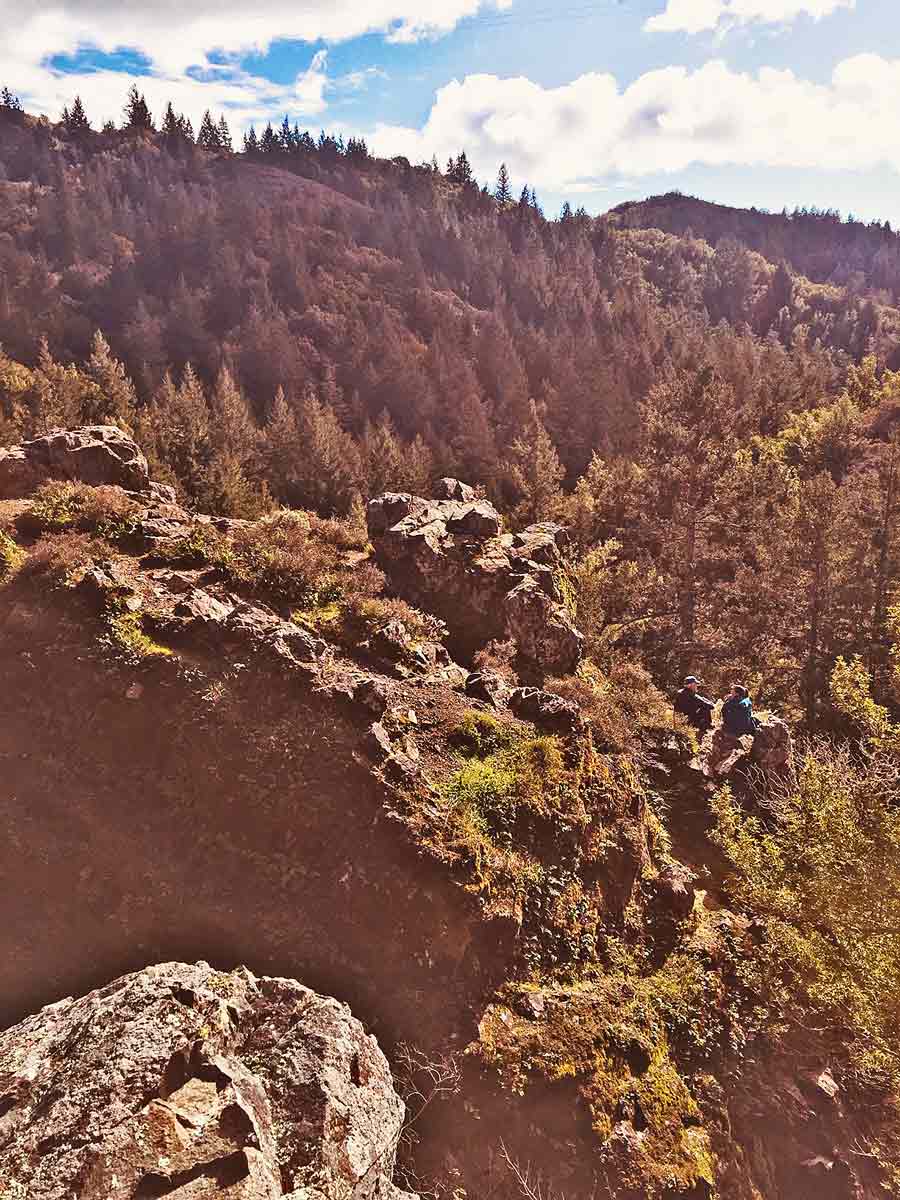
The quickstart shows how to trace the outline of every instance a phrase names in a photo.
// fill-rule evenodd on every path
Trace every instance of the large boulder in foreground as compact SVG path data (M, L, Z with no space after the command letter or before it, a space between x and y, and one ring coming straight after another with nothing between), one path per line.
M567 610L560 584L563 552L568 538L563 527L548 523L533 526L516 535L503 534L501 517L491 503L473 498L472 489L454 480L443 480L436 500L389 492L371 501L367 511L369 535L375 548L378 563L387 574L393 591L409 602L436 614L447 624L452 640L465 654L493 640L514 640L521 654L549 674L567 674L575 670L583 654L583 639Z
M389 1067L377 1044L345 1006L286 979L256 978L244 969L226 975L202 964L165 964L125 977L76 1001L67 998L0 1035L0 1180L6 1196L42 1200L136 1200L142 1198L261 1200L292 1195L307 1200L362 1200L402 1196L390 1181L405 1107L394 1090Z
M91 485L117 485L128 491L149 495L156 485L151 485L147 460L132 438L116 426L89 426L77 429L56 431L17 446L0 450L0 499L19 499L30 495L39 484L49 479L78 481Z

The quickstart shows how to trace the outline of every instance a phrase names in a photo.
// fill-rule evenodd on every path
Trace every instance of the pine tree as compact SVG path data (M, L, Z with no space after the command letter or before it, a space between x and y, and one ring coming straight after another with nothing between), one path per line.
M222 114L217 126L220 148L229 153L233 152L233 142L231 133L224 115Z
M507 166L505 162L500 165L494 196L499 205L505 205L512 201L512 194Z
M268 123L259 143L259 148L261 152L267 155L274 155L280 152L281 146L278 136L273 129L271 123Z
M181 131L178 119L174 111L171 100L167 104L161 128L161 132L168 142L174 142L179 136Z
M210 151L221 149L221 143L218 130L211 117L210 111L206 110L203 117L197 137L197 146L202 149Z
M297 458L299 452L300 436L298 421L295 412L287 402L283 388L279 387L274 398L262 436L261 451L264 473L277 499L284 503L292 503L297 501L296 479L298 475Z
M287 114L284 117L278 136L280 147L283 153L290 154L294 150L295 144L292 129Z
M510 456L505 465L505 475L517 499L514 515L517 522L528 525L537 522L551 520L559 516L563 501L561 485L565 473L555 446L546 429L536 404L532 401L530 407L530 424L513 442Z
M451 159L448 165L446 176L450 182L465 187L474 184L474 176L466 152L463 150L456 160Z
M248 131L244 134L243 143L243 152L248 155L257 153L259 150L259 143L255 129L255 127L251 125Z
M76 96L73 106L71 110L64 109L62 119L69 133L76 134L90 130L90 123L87 118L80 96Z
M136 85L132 85L129 91L125 111L125 118L124 129L129 130L153 130L152 116L148 107L144 96L138 92Z
M91 346L91 354L84 374L98 387L98 408L90 417L91 422L117 424L127 429L132 429L138 402L134 387L126 372L124 365L113 356L109 344L99 329L94 335Z

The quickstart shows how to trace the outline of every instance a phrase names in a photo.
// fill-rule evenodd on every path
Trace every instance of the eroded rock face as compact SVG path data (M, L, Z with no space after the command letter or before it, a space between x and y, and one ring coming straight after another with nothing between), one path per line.
M72 430L57 431L14 447L0 450L0 499L14 499L26 497L41 483L47 480L77 480L90 485L117 485L128 491L135 492L162 500L174 499L170 489L161 485L151 484L147 460L135 442L116 426L89 426Z
M369 502L368 527L380 566L386 571L395 592L410 602L438 615L446 622L453 639L471 649L496 639L513 639L523 655L547 673L566 674L576 669L583 652L583 640L564 603L558 578L567 537L564 528L550 524L536 525L514 536L502 534L501 516L489 502L475 499L471 489L455 480L442 480L439 490L443 498L429 500L407 494L388 493Z
M160 965L125 977L78 1000L66 999L0 1035L0 1174L5 1196L42 1200L130 1200L165 1196L180 1200L225 1196L235 1200L273 1200L284 1195L319 1200L400 1199L391 1177L405 1108L395 1092L388 1064L375 1041L343 1005L287 979L254 978L246 969L223 975L202 963Z

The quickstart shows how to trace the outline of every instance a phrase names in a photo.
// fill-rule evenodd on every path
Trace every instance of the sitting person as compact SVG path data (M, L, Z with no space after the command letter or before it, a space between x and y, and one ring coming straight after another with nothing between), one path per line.
M724 702L722 712L724 730L735 737L740 737L748 734L753 736L757 733L759 726L753 715L752 701L747 688L742 685L734 685L731 694Z
M713 701L698 693L699 680L693 675L685 677L684 685L676 694L674 705L675 712L683 716L696 729L702 734L707 732L712 727L712 713L715 706Z

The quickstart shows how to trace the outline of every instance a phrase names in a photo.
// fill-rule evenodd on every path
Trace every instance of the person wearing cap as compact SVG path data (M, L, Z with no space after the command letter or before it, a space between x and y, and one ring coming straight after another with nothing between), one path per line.
M744 685L734 684L730 695L724 702L722 711L723 725L726 731L734 737L740 737L748 734L755 735L758 730L758 723L753 716L752 703L748 690Z
M676 694L674 705L675 712L681 715L701 733L705 733L712 727L712 714L714 707L714 702L699 693L699 681L694 675L690 675L685 678L683 687Z

